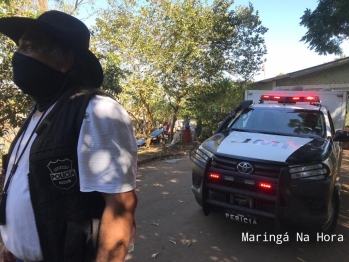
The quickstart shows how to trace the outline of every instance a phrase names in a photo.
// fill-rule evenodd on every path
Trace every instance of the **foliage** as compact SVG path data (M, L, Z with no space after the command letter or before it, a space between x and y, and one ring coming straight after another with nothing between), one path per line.
M204 97L212 102L212 98L205 97L205 90L215 88L225 72L239 79L242 83L250 80L258 71L263 61L262 57L266 52L263 36L267 29L261 25L257 11L255 14L252 4L248 7L239 7L234 11L230 11L233 1L223 0L215 0L211 6L196 0L150 0L145 3L129 0L110 1L110 7L101 14L94 29L95 37L94 47L104 54L111 53L121 58L117 66L128 72L120 83L123 91L118 97L137 123L144 115L148 123L147 134L149 138L154 119L167 120L170 106L172 113L172 124L176 119L178 114L185 115L193 115L192 107L183 108L184 112L178 113L187 99L198 100ZM217 105L213 111L220 111Z
M91 0L39 0L39 2L41 2L42 7L42 11L49 9L59 10L75 16L77 16L83 21L87 19L93 15L97 13L97 11L95 7L95 2L97 1ZM79 17L82 13L86 16L84 17Z
M173 110L173 122L175 121L180 108L187 97L200 96L209 85L213 88L218 86L214 83L221 79L224 71L242 82L250 81L259 70L260 65L264 62L262 58L266 52L263 35L268 30L260 24L258 13L254 14L253 6L245 7L237 7L235 11L229 11L233 1L215 1L211 6L205 7L198 1L176 1L172 4L166 5L165 1L159 1L156 7L157 17L165 16L163 27L170 31L165 46L161 46L159 56L164 59L158 64L162 83ZM211 113L220 111L214 109Z
M1 88L0 97L0 137L9 129L9 126L16 127L20 125L24 120L25 116L28 112L32 103L31 99L25 95L13 84L12 79L11 62L13 53L16 49L16 47L12 40L9 39L3 35L0 35L0 90ZM29 17L33 17L36 15L31 8L25 8L23 7L26 1L11 1L10 4L2 3L1 2L0 7L3 11L0 15L0 17L13 16L17 16L21 15Z
M210 7L206 7L199 1L192 0L182 1L168 1L162 0L155 3L150 11L158 18L158 26L162 29L157 36L158 42L157 57L160 57L156 64L161 82L172 109L172 124L176 121L178 113L182 103L188 95L198 93L200 88L209 81L212 81L220 76L222 72L218 62L223 54L217 45L211 43L218 41L213 27L220 21L218 16Z
M212 135L215 130L217 129L218 125L226 116L232 110L244 100L244 92L247 86L245 83L239 82L234 82L228 79L224 79L211 85L207 85L199 95L189 96L186 100L183 106L185 109L191 111L193 118L197 120L197 122L201 121L204 127L205 127L201 136L204 139Z
M98 59L101 61L103 69L104 75L103 83L102 84L101 89L107 93L108 93L114 97L116 97L122 92L121 81L126 78L126 76L129 72L125 70L122 70L119 66L120 61L120 57L114 53L109 53L105 54L100 52L94 48L92 48Z
M161 122L168 121L171 113L174 122L178 116L199 119L199 123L213 127L223 118L226 108L231 109L237 100L242 100L243 87L258 71L263 61L263 56L266 52L263 35L267 30L262 24L252 5L231 10L232 0L216 0L210 5L198 0L149 0L145 2L130 0L109 1L109 7L101 13L92 34L92 49L99 57L105 73L102 89L118 99L130 114L138 127L147 129L148 139L156 120ZM20 92L11 82L11 58L16 46L4 36L0 36L0 71L1 79L0 108L1 112L0 127L4 131L4 123L15 127L19 125L30 108L31 99ZM0 4L3 12L0 17L17 15L35 17L48 8L58 9L77 16L82 5L89 9L89 15L95 11L91 0L51 0L11 0ZM235 83L222 79L223 75L229 75L236 79Z
M342 53L342 49L340 47L341 43L349 37L349 0L319 0L317 8L313 11L306 9L301 19L300 25L305 26L308 30L306 34L300 40L309 44L309 48L321 55L332 54L338 55Z
M236 31L227 38L231 43L225 54L227 58L227 72L232 75L241 82L247 82L252 81L254 77L259 71L265 61L264 56L267 52L263 35L267 32L267 28L263 26L259 17L258 11L255 12L252 4L250 3L248 7L238 6L235 11L231 11L231 19L230 23Z
M113 54L115 61L118 60L114 65L114 69L121 68L126 73L120 83L123 92L118 97L119 100L137 123L144 128L144 123L141 122L141 118L146 119L147 140L147 147L150 147L150 132L151 134L154 118L154 109L163 102L162 94L158 84L157 73L153 65L154 55L153 53L156 48L152 32L155 21L153 17L146 13L146 10L140 9L134 1L118 1L111 3L110 7L102 13L101 19L97 19L95 29L94 27L95 36L93 44L106 57L104 64L110 63L110 58L107 54Z

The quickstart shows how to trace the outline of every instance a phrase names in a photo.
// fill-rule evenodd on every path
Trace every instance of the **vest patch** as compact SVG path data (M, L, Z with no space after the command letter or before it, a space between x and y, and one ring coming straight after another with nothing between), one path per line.
M65 189L67 190L71 188L77 181L77 177L76 170L72 168L72 160L70 160L66 158L67 159L61 160L57 159L57 160L53 162L51 160L47 166L51 173L50 175L52 183L57 187L61 189Z

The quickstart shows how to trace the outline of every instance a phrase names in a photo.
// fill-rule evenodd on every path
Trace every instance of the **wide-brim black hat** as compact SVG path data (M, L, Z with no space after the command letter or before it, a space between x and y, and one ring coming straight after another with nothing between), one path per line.
M66 46L72 48L83 64L83 65L88 71L88 76L93 87L100 87L103 81L103 71L100 62L96 57L89 49L90 33L85 24L76 18L60 11L52 10L44 13L36 19L21 17L6 17L0 19L0 32L13 40L18 45L19 40L26 31L30 30L48 33L53 40Z

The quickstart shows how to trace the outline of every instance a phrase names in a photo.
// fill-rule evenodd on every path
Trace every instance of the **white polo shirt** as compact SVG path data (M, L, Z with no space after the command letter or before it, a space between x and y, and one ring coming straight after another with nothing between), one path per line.
M136 188L137 148L136 141L133 132L132 123L130 117L122 106L111 98L102 96L97 96L90 101L86 111L86 115L81 128L77 148L79 164L80 191L85 192L96 191L106 193L119 193L131 191ZM29 165L29 151L36 134L35 133L18 165L16 172L13 177L8 192L6 211L6 225L1 227L1 234L6 247L17 257L23 260L38 261L43 260L42 252L40 246L30 197L28 181ZM19 152L21 151L39 119L41 114L34 114L30 122L21 144ZM18 149L18 141L9 160L9 167L7 171L6 180L13 163L15 153Z

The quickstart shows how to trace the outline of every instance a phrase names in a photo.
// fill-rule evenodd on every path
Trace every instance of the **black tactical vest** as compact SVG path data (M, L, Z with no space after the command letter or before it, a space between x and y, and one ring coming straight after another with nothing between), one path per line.
M103 212L105 203L100 193L96 192L86 193L80 192L77 147L81 125L85 115L85 111L91 99L96 95L106 95L97 89L87 89L83 90L71 89L66 92L57 102L53 109L49 112L37 129L37 135L30 150L28 179L31 198L40 242L45 262L60 262L64 261L79 262L86 262L95 261L99 221ZM26 120L30 121L32 113ZM19 132L18 137L22 134Z

